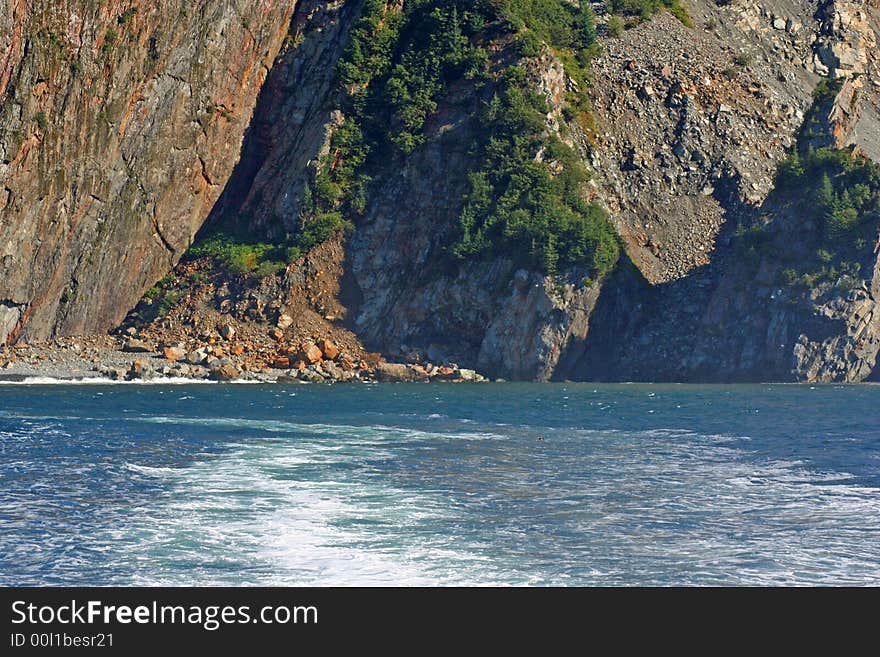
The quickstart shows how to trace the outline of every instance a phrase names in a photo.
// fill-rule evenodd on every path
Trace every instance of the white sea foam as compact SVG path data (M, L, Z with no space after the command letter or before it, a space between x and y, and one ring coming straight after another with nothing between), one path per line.
M133 419L143 422L162 424L172 424L208 426L216 426L228 428L256 429L262 431L280 433L308 433L335 437L356 438L368 437L372 440L397 439L445 439L470 441L479 440L507 440L509 436L493 432L436 432L385 425L370 425L366 426L318 423L298 423L285 421L228 417L203 418L172 416L147 416Z
M785 458L762 458L746 436L706 433L678 427L632 431L491 425L492 433L481 433L482 422L468 425L469 433L425 430L394 426L389 412L374 426L263 419L146 416L126 420L168 425L158 431L176 436L173 425L203 425L234 438L167 466L165 459L150 466L151 450L113 462L115 480L150 488L149 495L124 507L124 513L90 531L89 547L114 565L101 579L106 584L205 585L646 584L880 584L880 492L844 469L819 468L795 451ZM0 507L0 528L5 516L64 519L49 548L66 555L63 536L76 534L78 520L48 494L53 489L36 480L34 487L7 495ZM13 431L0 433L2 441L59 431L52 418L29 418ZM0 542L12 564L48 548L31 541ZM66 479L54 485L83 486L92 463L65 465ZM73 553L63 567L73 568L82 555Z
M173 474L175 473L175 469L168 467L156 467L146 466L129 463L125 463L125 467L129 470L137 473L147 475L153 477L162 477Z
M128 465L134 471L162 475L175 485L172 501L151 513L140 525L150 528L131 555L136 573L138 565L172 553L181 558L209 563L226 555L243 563L237 571L246 582L294 585L429 585L445 580L468 583L466 571L456 578L436 572L431 564L461 558L455 550L440 550L420 545L407 555L390 547L401 527L442 517L447 512L439 499L435 505L422 496L384 485L327 480L316 482L269 476L266 470L290 469L320 462L309 450L274 448L254 450L253 446L214 462L198 463L183 470ZM215 569L208 567L188 573L198 584L229 584ZM171 584L179 581L177 574L140 574L136 584ZM390 545L385 549L367 546L385 541ZM336 459L349 460L352 456L342 456Z
M799 460L747 461L740 450L725 445L731 436L702 436L679 430L619 433L596 453L578 457L593 476L576 499L572 483L562 479L545 488L527 483L536 473L523 467L521 450L500 452L484 466L482 477L496 484L482 494L452 500L440 481L413 489L396 486L384 475L339 479L328 474L346 475L362 462L395 458L393 448L381 440L388 427L343 427L360 432L363 441L336 443L310 425L286 424L306 432L299 441L240 442L231 454L181 468L133 469L163 479L171 488L169 503L149 509L139 524L148 538L139 542L132 566L139 584L180 584L180 574L139 567L171 556L205 565L187 573L187 582L204 584L363 585L610 583L674 581L699 584L863 584L880 582L880 548L864 541L864 532L880 532L880 496L875 488L839 485L849 473L811 471ZM539 529L531 536L521 518L463 540L438 528L470 525L467 507L486 503L508 505L527 494L542 500L531 523L555 523L585 541L560 543L549 534L545 546ZM579 574L542 569L531 562L546 549L548 564L561 557L578 564ZM211 565L231 558L235 563L223 571ZM341 426L320 425L332 434ZM850 541L845 527L856 528Z

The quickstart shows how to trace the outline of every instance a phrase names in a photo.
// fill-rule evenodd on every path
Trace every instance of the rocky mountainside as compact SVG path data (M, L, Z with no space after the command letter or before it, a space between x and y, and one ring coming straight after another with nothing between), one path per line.
M405 362L460 363L496 377L545 380L859 381L878 376L880 267L876 250L880 183L870 161L880 161L880 2L827 0L612 2L554 3L550 29L532 3L321 1L242 3L209 0L189 5L81 2L9 5L0 15L5 58L0 64L0 234L0 338L9 343L116 328L149 287L184 260L127 318L125 326L198 338L206 317L228 317L241 330L282 331L260 348L266 363L279 362L272 347L332 338L357 357L377 352ZM204 220L203 244L220 234L237 242L184 254ZM254 266L284 248L278 267L265 271ZM604 215L621 246L605 242Z
M604 334L573 348L560 376L576 377L588 370L591 378L611 380L748 381L760 380L860 381L872 376L878 351L877 278L877 217L868 217L859 234L849 236L857 248L817 237L820 228L807 207L796 207L774 188L773 173L784 148L791 148L800 135L801 147L853 148L876 159L879 74L876 57L876 3L830 2L808 7L808 13L762 11L733 3L719 10L712 29L723 29L725 17L731 30L742 30L739 48L777 55L754 54L748 67L756 82L739 77L746 94L726 93L727 102L697 103L696 122L711 123L715 109L716 134L728 148L724 156L704 160L726 166L728 181L699 180L704 168L692 164L704 159L700 147L686 144L685 151L698 153L678 174L696 178L690 189L653 199L648 208L666 207L686 221L672 223L681 231L677 249L695 243L701 261L683 277L681 264L660 285L645 285L672 246L662 220L654 238L648 224L628 250L639 272L622 267L608 284L592 322ZM704 194L717 209L706 213L717 221L702 224L681 211L699 204L698 194ZM818 76L831 76L840 86L814 101L803 92L813 89ZM717 125L726 114L730 125L741 122L740 130L721 131ZM627 190L620 178L644 174L616 174L612 184ZM641 191L633 197L642 202L650 192ZM806 114L811 126L798 132ZM631 116L621 118L617 125L629 125ZM815 262L818 249L825 264ZM750 111L736 105L751 102ZM638 246L642 239L652 253ZM661 178L656 169L648 179ZM797 192L808 196L808 187Z

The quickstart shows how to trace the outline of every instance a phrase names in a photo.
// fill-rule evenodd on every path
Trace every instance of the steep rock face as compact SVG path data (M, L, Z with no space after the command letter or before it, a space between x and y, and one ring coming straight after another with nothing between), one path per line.
M327 151L332 130L341 118L334 108L336 65L347 43L348 30L361 12L362 0L350 2L315 0L299 0L291 25L290 46L280 58L266 80L240 160L209 221L233 221L243 217L252 229L270 232L279 227L294 227L300 214L303 194L314 176L318 161Z
M880 310L877 303L880 298L880 260L876 260L869 272L869 278L844 296L833 290L823 290L815 294L812 300L815 310L813 316L837 328L829 335L798 332L797 343L793 350L796 378L801 381L836 382L859 382L867 379L875 369L880 348Z
M293 2L226 0L140 2L75 0L66 3L13 1L0 7L0 279L0 340L44 338L51 335L102 331L117 325L146 289L178 260L215 202L233 166L259 90L287 33Z
M877 302L878 259L869 246L858 263L862 276L853 282L841 275L815 284L809 289L782 283L782 264L771 254L755 262L739 261L735 252L683 279L655 287L649 285L635 268L620 268L606 286L591 319L590 339L580 352L563 354L559 377L615 381L700 381L717 382L762 381L851 382L866 380L875 368L880 342ZM776 224L769 227L770 253L790 247L790 237L802 230L799 216L781 216Z
M768 260L756 268L741 266L733 250L733 230L776 210L765 201L773 187L776 165L794 144L820 73L846 80L829 110L828 133L838 147L855 141L857 124L877 128L862 120L863 98L873 56L862 51L872 38L863 21L841 20L839 3L777 2L758 9L751 2L719 7L713 2L687 3L698 25L691 30L666 13L604 44L604 54L595 62L591 89L597 128L592 135L562 121L559 100L571 83L552 56L532 64L534 79L549 101L548 128L579 149L594 171L594 196L610 208L633 266L625 264L609 280L585 285L572 275L554 280L526 272L513 273L503 260L460 268L454 277L436 268L462 189L456 173L467 169L466 154L455 149L468 140L467 112L437 112L447 140L435 139L414 154L377 192L366 219L347 246L361 301L354 317L355 330L366 342L382 349L410 346L474 363L491 374L520 378L682 380L860 380L869 374L876 360L869 290L843 298L833 282L808 292L779 289L780 265ZM834 70L821 70L823 43L854 49ZM778 234L798 229L797 217L777 224ZM864 262L861 270L873 272L873 262Z
M474 118L478 104L491 98L491 89L484 90L482 98L474 98L465 87L453 90L441 104L427 132L428 142L407 158L405 165L382 181L366 214L347 244L352 277L359 302L352 307L354 328L365 344L384 351L408 356L419 354L433 360L450 360L475 365L480 371L506 378L547 380L553 375L559 357L571 340L586 339L588 318L601 286L596 281L585 285L586 271L571 271L554 278L516 268L509 259L455 263L446 251L465 195L470 146L479 127ZM567 80L560 62L547 54L523 63L548 103L547 130L562 136L561 101ZM575 123L564 130L568 143L583 142L585 138Z
M869 13L872 6L876 9L878 5L872 0L831 0L824 3L819 13L821 22L819 34L814 47L815 52L813 64L817 72L828 75L833 78L858 76L867 72L877 66L873 52L877 45L876 35L872 27L872 20Z
M585 283L583 271L552 278L517 269L507 259L451 265L445 250L461 206L469 163L468 147L480 126L473 121L476 100L460 87L442 101L427 128L425 144L377 181L365 215L346 243L339 284L343 307L332 311L335 319L343 318L368 348L399 356L457 360L497 376L528 379L573 378L708 380L863 378L874 364L871 342L850 347L850 332L860 341L874 318L858 297L843 303L831 284L808 295L779 291L776 263L742 268L731 253L735 226L749 225L773 208L765 205L777 163L793 145L820 74L844 78L844 87L828 107L827 133L836 146L857 142L875 126L865 119L866 94L874 55L864 52L873 13L842 19L840 2L733 3L723 6L708 1L687 3L697 26L688 29L666 12L616 39L605 40L590 89L597 129L591 133L563 120L560 100L572 84L554 56L544 56L528 63L533 80L549 102L548 129L579 150L594 171L593 196L611 209L629 259L609 280ZM243 159L216 216L246 216L252 227L296 226L304 192L342 116L334 112L331 70L344 48L346 30L359 6L302 5L295 22L297 48L288 52L267 85L253 131L260 139L245 146ZM837 353L856 354L853 367L839 365ZM852 45L850 54L829 65L827 52L841 53Z
M762 3L684 0L696 25L689 29L667 12L604 42L589 88L595 126L565 118L563 98L574 88L560 61L549 52L521 61L550 106L545 128L574 148L592 169L591 197L609 208L627 254L613 275L596 282L577 269L552 277L520 269L505 257L458 263L447 253L466 191L480 107L493 91L454 82L425 125L425 143L378 174L354 234L325 246L271 281L273 312L303 310L296 319L320 334L328 323L344 323L370 352L468 364L497 377L529 379L856 381L873 376L880 339L877 255L862 251L858 284L843 286L833 279L805 289L780 284L781 264L768 255L743 263L734 231L764 224L776 249L804 250L800 222L772 194L776 164L794 144L821 76L843 81L840 90L818 110L819 145L854 146L872 158L880 156L880 81L877 64L878 1L778 0ZM233 222L269 239L298 227L308 189L343 117L334 83L336 65L364 3L309 0L283 3L206 0L194 8L177 3L80 2L60 8L12 2L0 17L0 95L0 339L10 340L106 329L116 324L142 293L178 259L210 209L212 222ZM266 296L242 291L245 315ZM288 47L269 73L290 24ZM241 152L239 146L259 93L258 105ZM496 43L491 57L513 57Z
M869 157L876 161L880 160L880 58L877 47L877 35L880 28L880 5L876 0L847 1L834 0L825 3L819 13L820 25L818 36L814 46L814 67L816 71L833 78L845 79L844 85L836 101L829 109L827 117L836 147L856 145Z

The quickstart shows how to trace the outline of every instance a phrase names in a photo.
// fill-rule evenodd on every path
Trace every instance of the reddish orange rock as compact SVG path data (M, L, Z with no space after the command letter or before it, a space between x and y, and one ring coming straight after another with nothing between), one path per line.
M280 369L288 369L290 366L290 359L285 356L276 356L273 362L273 367Z
M339 348L337 347L335 343L328 339L321 340L320 347L325 358L331 360L335 360L340 352Z
M303 370L307 367L305 362L303 360L299 360L295 365L295 369L299 370Z
M319 361L323 358L323 354L320 348L315 344L310 342L302 343L301 352L304 359L311 363L315 363Z
M174 362L183 358L187 355L185 349L178 347L169 347L171 346L163 348L163 354L166 359L170 361Z
M242 355L245 351L245 347L242 345L234 345L230 350L232 354L238 356Z
M279 342L283 339L284 333L281 329L275 328L270 332L270 336L275 340Z

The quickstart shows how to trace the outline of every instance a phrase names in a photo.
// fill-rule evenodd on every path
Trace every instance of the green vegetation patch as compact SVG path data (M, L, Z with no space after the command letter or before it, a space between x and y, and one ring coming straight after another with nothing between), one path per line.
M423 1L406 2L403 8L377 0L367 0L361 18L352 30L349 44L338 66L345 120L335 133L331 146L331 154L324 161L311 192L308 211L311 215L339 211L350 218L363 215L372 174L392 157L409 154L425 141L423 130L426 119L436 110L438 101L446 92L452 80L479 78L485 74L487 55L475 42L477 34L484 28L486 16L482 1Z
M573 4L565 0L414 0L403 3L366 0L360 19L352 26L347 47L338 64L338 99L343 118L334 131L329 150L305 192L299 221L276 245L258 241L227 223L200 237L187 254L188 258L210 258L213 266L241 276L273 275L305 252L338 234L350 231L364 215L377 178L385 177L426 141L426 123L454 87L480 127L472 152L461 213L445 252L451 264L477 258L508 257L517 265L550 273L576 266L598 277L611 271L619 256L619 243L608 218L600 206L584 201L588 175L577 153L548 131L545 116L549 110L518 61L553 51L575 83L565 96L564 117L587 126L592 122L585 89L589 84L589 62L597 51L596 21L589 3Z
M567 95L566 118L581 118L589 109L583 89L589 82L588 65L596 50L596 24L589 2L580 7L561 0L416 0L400 6L377 0L367 0L361 19L351 31L350 43L338 67L345 119L332 138L331 149L307 195L301 229L308 232L313 222L353 223L364 214L374 178L425 143L424 125L453 83L469 82L476 91L489 85L496 91L478 118L482 129L473 153L474 167L468 173L469 187L449 254L455 260L503 255L519 265L551 273L572 266L583 266L599 277L612 269L619 255L619 243L607 217L598 206L583 201L583 185L589 178L576 153L548 132L544 117L548 110L542 98L531 87L522 68L513 64L504 71L490 72L487 48L512 43L518 57L535 57L550 47L582 92Z
M825 123L824 115L826 116L843 85L843 79L826 79L820 80L812 94L813 102L805 117L798 134L797 141L797 150L801 153L805 152L809 144L817 140L827 142L829 136L828 127Z
M101 46L101 53L105 55L110 53L117 42L119 35L115 29L111 27L106 31L103 42Z
M596 204L586 203L583 198L583 186L589 177L577 154L555 136L547 136L544 121L547 109L543 98L514 75L509 75L506 88L492 99L482 117L484 127L480 166L469 173L470 188L459 221L460 234L452 249L453 255L462 260L485 254L510 256L519 264L551 273L574 266L587 267L593 276L600 277L610 272L619 258L619 245L617 237L604 210Z
M214 265L234 274L253 274L257 276L273 275L284 269L288 263L288 255L298 257L298 253L290 253L283 247L261 242L249 242L239 241L230 235L222 232L216 232L195 243L187 252L188 259L210 258Z
M180 280L173 274L169 274L161 279L144 294L144 299L149 301L151 312L148 313L147 322L156 317L167 315L185 294L188 290L188 286L182 285Z
M610 13L617 15L635 16L642 21L647 21L662 9L667 9L687 27L693 27L693 21L686 9L678 0L609 0L608 7Z
M34 116L34 121L38 127L41 132L46 132L48 125L48 120L46 114L42 111L38 111Z
M788 199L796 204L806 217L812 218L818 227L822 241L832 246L841 240L856 233L873 232L880 221L880 165L847 150L839 150L826 147L815 149L808 147L802 154L797 148L778 166L776 177L777 189Z
M880 166L850 151L827 148L808 148L803 155L796 150L779 165L777 172L777 189L805 219L812 220L816 228L810 241L816 251L789 264L782 272L782 282L788 285L801 285L811 290L821 283L835 283L844 290L851 289L862 276L859 262L875 247L880 220Z
M228 225L215 226L208 229L205 234L199 236L186 253L186 259L190 261L207 257L214 267L236 275L263 277L279 273L309 250L325 242L335 235L351 229L351 224L338 212L318 214L295 234L288 234L277 243L270 243L254 239L252 233L245 233Z
M800 236L798 241L806 245L806 253L794 253L775 246L777 260L784 265L780 275L781 283L814 289L819 283L835 283L845 288L852 287L861 276L861 261L874 250L880 225L880 166L851 149L814 148L813 141L822 136L821 115L840 90L840 80L822 80L814 93L814 102L799 133L797 145L787 157L778 165L775 178L775 189L780 199L813 228Z

